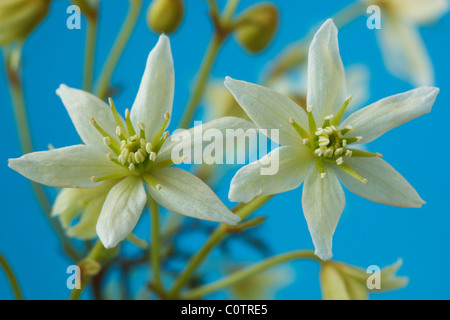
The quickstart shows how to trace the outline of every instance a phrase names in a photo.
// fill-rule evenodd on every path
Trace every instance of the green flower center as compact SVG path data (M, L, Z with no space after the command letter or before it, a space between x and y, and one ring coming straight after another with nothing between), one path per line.
M362 136L352 137L346 137L349 133L353 132L353 128L349 126L342 129L339 128L339 124L346 109L352 98L351 96L343 103L336 116L330 115L325 118L321 127L317 127L312 111L312 106L308 107L307 110L309 125L309 133L291 118L290 122L302 139L302 143L308 147L312 152L316 163L322 178L326 178L324 162L334 163L341 169L366 185L368 181L362 177L345 162L345 158L356 157L383 157L378 153L373 153L361 150L350 148L350 145L363 140Z
M164 115L164 121L152 140L147 140L145 131L145 127L143 123L137 122L139 129L138 133L134 128L130 118L130 113L127 108L125 112L125 125L119 115L112 100L113 99L109 99L112 113L116 123L116 138L110 135L98 124L94 118L91 118L91 123L99 132L103 137L103 142L112 151L107 153L107 158L119 166L127 168L129 173L141 176L148 182L155 187L159 189L160 185L156 183L150 173L154 170L164 168L183 161L185 159L171 160L165 160L155 163L158 154L161 148L170 133L165 131L171 115L167 112ZM98 182L121 178L127 174L120 173L98 178L92 176L91 181Z

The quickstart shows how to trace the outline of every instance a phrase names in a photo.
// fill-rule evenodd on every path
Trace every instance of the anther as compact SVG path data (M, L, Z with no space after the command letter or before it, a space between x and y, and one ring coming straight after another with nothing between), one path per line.
M327 149L324 153L324 157L327 157L328 158L333 156L333 151L335 151L331 148Z
M129 168L130 171L135 171L135 167L134 163L130 163Z
M160 184L157 184L155 187L158 191L162 189L160 188L162 188Z
M155 152L151 152L149 158L151 161L155 161L156 157L156 153Z
M367 184L370 182L366 179L363 179L362 182L363 184Z
M303 138L302 143L305 145L309 144L310 140L307 138L305 139L304 140Z
M164 114L164 118L165 120L169 120L170 118L170 113L169 112L165 112Z
M325 179L326 177L326 173L325 172L320 174L321 179Z
M339 148L335 150L334 155L336 156L340 156L343 152L344 151L343 148Z
M94 176L93 175L90 179L91 181L95 183L98 182L97 178Z
M344 162L343 158L341 157L336 160L336 164L339 166L343 164Z
M146 151L150 154L152 151L152 144L149 142L148 142L145 147Z
M105 137L104 136L103 141L106 146L110 146L111 142L110 138L109 137Z
M327 137L323 136L320 136L318 142L319 142L319 146L323 147L327 146L330 142L330 141Z
M111 152L110 151L107 155L107 159L110 160L114 159L113 158L113 156Z
M352 153L354 153L350 150L346 150L345 157L352 157Z

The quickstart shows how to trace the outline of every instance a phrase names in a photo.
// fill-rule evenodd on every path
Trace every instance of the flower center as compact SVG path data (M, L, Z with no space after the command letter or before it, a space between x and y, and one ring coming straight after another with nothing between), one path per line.
M128 169L130 173L142 176L147 180L153 181L151 175L152 169L160 169L183 161L183 159L172 161L173 160L161 161L157 165L155 162L157 155L168 136L170 132L164 132L171 115L167 112L165 113L163 123L151 141L146 139L145 127L143 123L137 122L139 129L138 133L134 128L130 118L130 113L127 108L125 112L125 124L119 115L111 98L109 99L109 103L116 123L116 138L110 135L98 124L94 118L91 118L91 123L99 132L103 137L103 141L106 146L110 148L111 152L107 153L107 158L118 165ZM99 178L93 177L90 179L95 182L99 182L123 177L127 174L119 173ZM160 188L159 184L153 183L156 188Z
M362 141L363 137L359 136L355 137L347 137L346 135L353 132L353 128L349 126L339 130L339 124L346 109L352 98L351 95L344 103L339 110L336 116L332 115L326 116L321 127L317 127L312 111L312 106L307 107L307 111L309 123L309 133L298 124L291 117L290 122L302 139L302 143L308 147L313 153L316 163L322 178L326 177L324 162L334 163L341 169L366 185L368 181L362 177L345 162L344 157L383 157L378 153L373 153L357 149L350 148L351 144Z

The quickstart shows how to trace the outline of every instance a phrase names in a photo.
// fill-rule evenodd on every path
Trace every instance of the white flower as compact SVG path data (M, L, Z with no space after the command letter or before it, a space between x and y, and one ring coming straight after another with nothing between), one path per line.
M421 207L424 202L409 183L377 154L352 148L353 144L372 141L391 129L430 111L440 89L429 87L423 87L383 99L353 113L342 122L341 119L351 99L346 98L346 85L344 71L338 48L337 30L331 18L325 22L316 34L310 46L308 62L308 73L307 112L288 98L272 90L256 85L227 78L225 84L257 127L264 129L279 129L279 141L274 141L282 145L258 161L241 168L232 180L229 195L230 200L238 202L248 202L257 196L274 194L288 191L298 187L304 182L302 203L304 214L316 249L316 253L323 261L332 258L332 237L345 204L345 199L343 189L338 179L351 191L370 200L395 206L408 207ZM277 174L272 176L259 174L274 155L279 161L279 169Z
M25 155L18 159L9 159L9 166L31 180L50 186L68 188L92 188L105 181L117 181L107 194L96 227L97 234L106 248L113 248L133 230L147 201L147 193L160 205L174 212L195 218L231 224L236 224L240 219L227 208L207 185L198 178L184 170L170 167L184 159L171 159L172 148L178 145L170 139L165 131L169 123L174 93L174 71L169 39L162 34L156 46L149 55L146 68L135 100L131 111L126 110L124 121L118 113L110 99L110 107L98 98L86 92L61 85L57 92L61 98L84 144ZM203 125L203 129L214 128L223 132L229 128L245 128L252 124L242 119L229 117L216 120ZM148 186L146 193L144 183Z
M448 11L449 4L447 0L362 0L369 5L373 4L379 6L383 11L381 29L376 32L383 56L385 64L389 71L396 76L411 83L416 86L423 85L432 85L434 82L434 74L433 67L425 46L418 30L419 25L429 24L437 20Z

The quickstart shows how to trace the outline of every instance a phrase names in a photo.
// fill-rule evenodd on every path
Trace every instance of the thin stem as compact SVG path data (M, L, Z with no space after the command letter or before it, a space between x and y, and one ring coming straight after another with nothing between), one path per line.
M222 223L211 235L201 248L191 259L185 269L176 280L169 294L169 297L176 298L180 291L187 283L199 265L207 258L210 253L229 233L229 227ZM256 198L247 204L239 204L233 211L236 215L240 216L243 221L273 197L271 196L264 196Z
M355 1L355 2L349 5L337 13L333 16L333 20L337 28L339 29L343 27L357 18L366 12L365 11L366 7L363 2L359 1Z
M155 286L158 291L163 291L163 286L162 281L160 275L160 228L159 209L158 204L154 201L155 200L148 195L148 202L150 207L151 219L151 241L150 260L152 265L153 273L153 281Z
M301 259L311 259L319 263L323 262L315 256L313 251L306 250L302 251L295 251L271 257L252 266L236 272L229 276L214 282L189 291L182 299L198 299L208 294L210 294L224 288L232 286L268 269L289 261Z
M114 71L126 46L135 27L141 8L142 4L142 0L129 0L130 3L128 12L120 31L120 32L113 46L99 77L96 88L96 92L99 97L103 99L107 97L110 82Z
M18 131L21 149L23 154L25 154L33 152L33 148L27 115L22 82L19 69L21 65L21 45L20 47L15 48L16 52L12 53L5 53L5 67L14 113L16 124ZM32 190L40 206L44 213L47 220L60 239L64 250L72 260L76 261L79 257L77 252L70 240L67 237L59 223L51 217L51 205L49 200L42 185L31 181ZM13 64L11 60L17 58L17 59ZM13 58L11 55L17 55Z
M93 79L94 69L95 52L97 33L98 26L98 22L97 9L94 9L95 14L86 16L87 22L87 32L85 46L84 68L83 77L83 89L86 91L91 92Z
M219 52L223 44L232 30L230 27L233 15L238 5L240 0L229 0L226 5L222 18L217 17L217 13L213 11L218 9L214 2L210 1L209 2L212 8L212 16L215 27L215 31L205 55L201 67L197 76L197 80L181 121L180 122L179 128L187 128L192 121L198 106L204 94L209 76L211 72Z
M197 108L199 103L203 96L209 76L211 72L213 66L221 47L226 37L220 34L215 33L212 39L208 48L198 75L194 90L187 105L182 119L180 123L179 128L187 128L192 121Z
M117 253L118 251L117 247L112 249L106 249L103 245L100 240L98 240L85 259L90 259L97 262L101 264ZM79 300L82 294L87 286L90 282L93 277L92 275L84 275L81 269L81 282L80 289L73 289L69 298L69 300Z
M12 289L13 293L14 296L16 300L24 300L24 298L18 281L14 273L12 268L4 256L0 253L0 268L3 269Z

